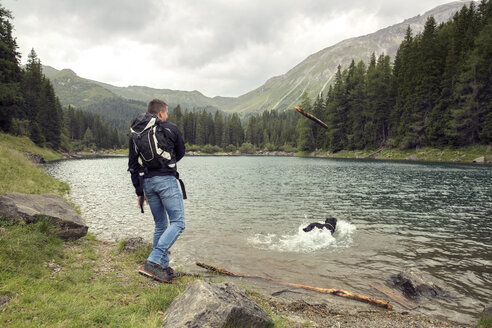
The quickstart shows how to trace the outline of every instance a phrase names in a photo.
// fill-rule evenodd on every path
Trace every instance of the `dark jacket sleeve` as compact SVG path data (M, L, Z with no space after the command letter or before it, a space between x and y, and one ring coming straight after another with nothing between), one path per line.
M133 143L130 137L129 148L129 154L128 171L130 171L131 175L131 179L137 195L140 196L144 194L143 191L143 187L140 183L139 172L141 168L140 164L138 162L138 156L133 146Z
M185 146L183 138L179 128L178 129L176 125L175 131L176 135L175 148L176 161L178 161L180 160L184 157L185 153Z

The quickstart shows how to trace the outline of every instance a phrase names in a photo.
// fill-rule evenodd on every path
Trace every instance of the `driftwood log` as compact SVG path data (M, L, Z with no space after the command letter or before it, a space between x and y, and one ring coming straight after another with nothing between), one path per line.
M304 116L312 120L326 129L329 129L327 125L322 121L313 115L304 110L300 107L295 107L296 111L297 111Z
M211 271L221 274L236 277L250 278L259 279L271 282L277 284L283 285L310 290L322 293L335 295L352 299L359 301L366 302L390 310L392 309L392 304L391 306L387 300L381 300L366 296L346 291L339 289L330 289L311 286L292 283L273 280L268 278L259 276L251 275L240 274L229 271L222 268L216 267L200 262L196 262L196 265Z

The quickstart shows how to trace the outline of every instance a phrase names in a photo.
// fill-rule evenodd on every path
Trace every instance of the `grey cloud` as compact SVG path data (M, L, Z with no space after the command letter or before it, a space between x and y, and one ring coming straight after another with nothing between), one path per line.
M65 37L76 37L80 40L87 40L93 42L110 38L138 33L156 19L158 4L155 0L94 0L74 1L52 0L23 0L21 1L6 1L12 3L14 14L19 20L28 19L30 14L34 14L41 29L63 32Z
M75 58L80 61L86 49L106 45L120 51L135 52L135 56L146 56L133 59L140 62L146 60L148 65L157 71L175 71L177 75L186 76L188 85L209 78L220 86L215 94L225 91L229 94L234 94L233 89L244 91L244 86L258 86L273 75L284 73L311 53L332 45L343 38L357 35L347 35L346 31L312 31L305 28L319 26L347 14L356 13L354 17L374 17L377 26L384 27L427 10L448 0L417 0L413 1L377 0L373 1L353 0L338 1L329 0L140 0L3 0L4 6L12 10L17 18L14 23L20 39L24 34L31 40L46 40L50 34L49 47L40 59L56 67L56 63L51 63L48 51L58 52L50 58L62 58L69 64ZM309 49L299 49L298 40L319 40L328 44L311 44ZM101 58L100 62L106 64L103 70L122 71L117 67L111 67L111 58ZM132 47L146 50L145 54L135 51ZM322 38L317 35L323 33L327 36ZM367 29L366 33L375 32ZM297 52L292 55L291 49ZM123 81L125 76L120 73ZM84 72L77 72L83 76Z

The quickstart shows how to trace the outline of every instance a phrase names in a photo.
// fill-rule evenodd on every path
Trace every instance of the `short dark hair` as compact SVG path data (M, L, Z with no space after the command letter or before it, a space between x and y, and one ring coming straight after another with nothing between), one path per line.
M163 101L159 99L154 99L149 102L147 110L150 114L157 115L159 112L164 111L168 108L168 105Z

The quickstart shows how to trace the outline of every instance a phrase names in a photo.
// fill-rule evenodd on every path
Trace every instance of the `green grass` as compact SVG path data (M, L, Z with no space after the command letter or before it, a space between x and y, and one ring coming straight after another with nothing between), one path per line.
M137 272L142 255L119 253L117 245L98 241L91 235L78 241L65 244L57 238L49 222L43 221L27 225L12 225L2 221L0 239L0 257L2 265L0 273L0 294L12 298L0 311L0 327L159 327L162 323L162 314L172 301L194 279L185 277L178 280L172 285L158 283L141 276Z
M4 134L0 134L0 195L10 192L15 192L31 194L52 193L62 196L69 191L69 186L65 183L53 178L39 168L28 159L24 152L42 155L46 159L56 159L57 153L51 150L38 147L31 142L28 138L22 137L16 137Z
M278 328L286 328L291 327L295 324L287 318L277 315L271 308L266 301L265 296L255 291L248 289L244 286L241 287L245 290L246 295L250 298L257 304L269 315L273 322L273 327Z
M19 137L3 133L0 133L0 145L2 146L22 152L41 155L47 161L51 161L58 160L62 158L62 154L53 150L49 148L42 148L33 143L28 137Z
M174 298L184 291L191 282L198 278L186 277L180 278L172 284L161 284L138 274L138 267L147 257L149 250L148 245L144 245L134 253L123 253L124 242L110 243L99 241L91 234L77 241L65 243L58 238L51 223L43 220L32 224L17 224L0 219L0 296L10 297L10 302L0 307L0 327L161 327L163 319L163 314ZM283 328L291 326L292 322L273 313L268 305L257 292L245 292L256 301L272 317L275 327Z
M488 161L492 160L492 147L483 145L475 145L477 146L472 146L457 148L448 148L440 149L427 147L416 150L404 150L397 148L384 149L376 154L373 158L383 160L404 160L408 158L413 158L418 161L439 162L449 162L472 163L474 159L485 156L486 160ZM317 153L298 152L295 156L303 157L310 156L319 157L342 158L364 158L375 152L374 150L355 150L351 151L347 150L343 150L335 153L331 153L324 151Z
M128 156L129 150L128 148L124 148L120 149L117 149L113 151L110 152L118 155L124 155Z
M492 317L482 317L476 327L479 328L492 328Z

